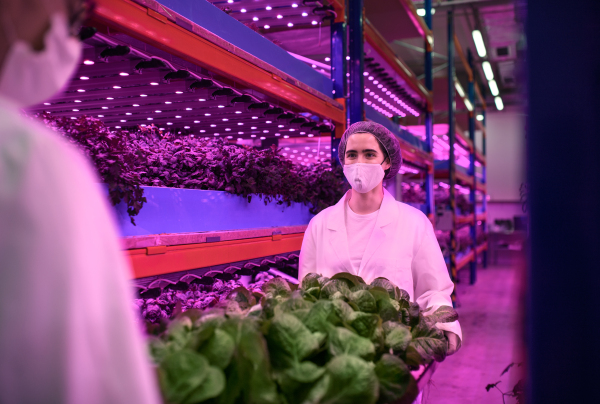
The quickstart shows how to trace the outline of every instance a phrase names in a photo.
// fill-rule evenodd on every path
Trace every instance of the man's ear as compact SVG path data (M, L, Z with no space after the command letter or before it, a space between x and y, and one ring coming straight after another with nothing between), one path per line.
M389 170L387 169L391 168L391 164L389 159L386 159L382 164L382 169L383 167L384 171Z

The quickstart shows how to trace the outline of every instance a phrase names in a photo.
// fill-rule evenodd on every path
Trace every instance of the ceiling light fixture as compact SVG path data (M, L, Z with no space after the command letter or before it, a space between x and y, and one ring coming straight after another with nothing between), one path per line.
M496 82L494 81L496 80L490 80L488 83L490 90L493 96L498 96L499 94L499 90Z
M494 79L494 75L490 62L486 61L485 60L482 64L482 68L486 78L488 81Z
M474 30L473 32L472 30L472 35L476 48L478 54L481 58L485 57L487 53L486 49L481 32L478 30Z
M504 105L502 100L501 97L497 96L494 99L497 110L501 111L504 109Z

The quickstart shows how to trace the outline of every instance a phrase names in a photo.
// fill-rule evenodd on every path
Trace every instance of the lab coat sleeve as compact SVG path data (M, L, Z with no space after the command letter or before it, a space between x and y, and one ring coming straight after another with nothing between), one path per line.
M305 232L301 248L299 259L299 281L301 282L304 276L305 276L309 273L317 271L317 252L316 243L314 218L309 223Z
M422 215L422 224L421 239L416 245L417 250L413 257L412 268L415 296L415 300L422 309L431 308L433 312L440 306L444 305L448 306L452 306L451 294L453 290L454 285L450 278L442 253L434 233L432 224L426 216ZM437 323L436 325L439 329L457 334L462 342L462 333L459 321L448 323Z
M129 266L120 248L110 207L90 164L78 151L42 126L23 121L15 123L17 116L0 111L0 268L0 399L2 403L35 403L48 402L102 404L157 404L161 401L145 342L135 318Z

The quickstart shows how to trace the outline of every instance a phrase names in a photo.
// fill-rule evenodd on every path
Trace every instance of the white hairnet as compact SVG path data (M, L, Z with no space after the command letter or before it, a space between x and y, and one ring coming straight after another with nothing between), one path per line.
M338 149L338 154L341 164L344 165L345 157L346 145L350 136L355 133L369 133L375 136L375 137L383 147L387 153L391 166L386 172L384 179L389 179L395 177L399 170L402 164L402 160L400 144L396 136L383 126L377 123L369 121L360 121L349 126L342 136Z

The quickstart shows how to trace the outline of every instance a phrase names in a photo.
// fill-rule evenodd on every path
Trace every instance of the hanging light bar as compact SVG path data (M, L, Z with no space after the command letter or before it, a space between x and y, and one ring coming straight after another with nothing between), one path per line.
M487 53L481 32L478 30L474 30L472 33L473 38L476 48L478 54L481 58L485 57Z
M504 105L502 100L501 97L497 96L496 95L495 99L494 99L497 110L502 111L504 109Z
M491 65L488 61L484 61L482 64L482 68L486 78L489 82L489 80L494 80L494 74Z
M494 81L496 80L491 80L488 82L490 90L493 96L498 96L499 94L499 90L496 82Z

